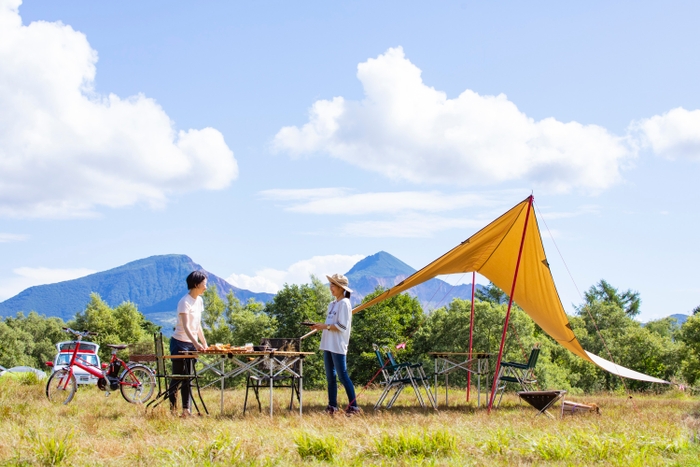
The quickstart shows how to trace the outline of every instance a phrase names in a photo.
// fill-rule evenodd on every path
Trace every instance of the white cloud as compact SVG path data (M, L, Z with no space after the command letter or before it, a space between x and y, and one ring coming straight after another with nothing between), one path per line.
M570 218L590 214L598 214L600 211L600 206L596 205L583 205L572 211L547 211L547 207L537 206L538 214L539 218L546 220L552 220Z
M94 91L97 56L84 35L59 22L52 23L40 21L24 26L18 12L20 0L0 0L0 153L0 215L35 217L70 217L92 215L96 206L119 207L142 203L155 207L162 206L170 193L202 189L222 189L238 176L237 162L220 132L212 128L176 130L172 121L155 101L140 94L124 99L112 94L105 96Z
M445 93L423 84L421 70L405 58L402 47L390 49L383 55L359 64L357 76L363 85L365 96L362 101L348 101L341 97L317 101L312 105L308 123L300 127L283 127L274 138L273 148L295 156L323 153L389 177L413 182L446 183L461 185L485 185L503 182L522 181L552 190L565 192L575 188L590 192L598 192L620 181L620 167L636 155L624 137L615 136L602 127L574 122L564 123L551 118L536 121L523 113L504 95L482 96L468 89L454 99L448 99Z
M28 235L22 234L0 233L0 243L6 243L24 241L28 239Z
M342 226L342 233L349 236L366 237L416 238L426 238L431 237L436 233L444 230L453 229L473 230L483 227L489 222L485 220L417 214L407 214L384 220L374 220L348 223Z
M298 261L285 270L280 270L268 268L257 271L254 277L243 274L231 274L226 280L234 286L256 292L277 293L285 283L292 284L309 284L312 273L326 283L325 275L330 275L334 273L345 273L355 264L367 255L328 255L326 256L315 256L309 259Z
M286 210L294 212L314 214L332 214L355 215L386 213L390 214L413 211L432 212L448 211L462 208L491 206L502 204L505 192L495 193L462 193L446 194L436 191L373 192L361 193L351 193L350 189L336 188L320 188L322 189L290 190L277 189L264 191L260 194L266 199L292 202Z
M700 110L690 111L679 107L671 110L661 115L657 115L647 119L643 119L632 123L630 127L632 131L639 131L642 145L650 147L658 155L671 159L684 158L700 162Z
M14 275L1 281L0 282L0 300L4 300L13 296L30 287L40 285L55 283L83 277L96 272L97 271L85 268L65 269L57 269L41 267L34 268L30 267L21 267L13 270Z

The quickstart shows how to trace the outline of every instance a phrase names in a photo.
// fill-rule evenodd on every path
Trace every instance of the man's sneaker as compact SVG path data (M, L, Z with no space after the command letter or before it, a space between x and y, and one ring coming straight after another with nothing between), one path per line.
M351 406L346 409L346 416L348 416L359 415L363 413L363 411L360 407L356 406Z
M341 410L337 407L333 407L335 406L328 405L325 410L326 413L330 415L334 415L335 413L340 411Z

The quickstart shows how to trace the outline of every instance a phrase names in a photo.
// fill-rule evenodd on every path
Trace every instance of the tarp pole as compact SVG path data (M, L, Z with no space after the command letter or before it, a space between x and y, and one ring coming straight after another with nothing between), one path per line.
M498 383L498 379L508 324L511 311L519 268L522 255L529 217L534 197L531 195L529 198L528 207L524 224L523 232L517 260L510 294L509 295L509 301L503 329L502 338L500 345L499 352L495 369L494 380L491 389L491 395L488 407L488 411L490 414L494 401Z
M469 356L470 364L471 366L473 343L474 314L475 312L474 304L475 294L475 276L476 272L473 271L472 281L471 296L471 308L470 323L469 346ZM466 400L468 403L470 398L471 376L471 372L467 372L467 387Z

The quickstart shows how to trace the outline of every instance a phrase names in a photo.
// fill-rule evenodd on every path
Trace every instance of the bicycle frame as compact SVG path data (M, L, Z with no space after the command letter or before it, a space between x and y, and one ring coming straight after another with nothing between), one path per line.
M82 336L77 336L76 344L69 362L66 366L68 369L68 377L63 384L63 389L67 388L69 382L74 373L73 370L75 366L89 373L98 378L106 378L107 375L106 368L108 368L116 362L119 362L122 367L128 374L132 374L131 370L127 363L120 359L116 355L116 350L112 350L112 355L108 366L104 368L99 368L79 356L78 353ZM128 386L135 386L137 384L120 380L118 384Z
M89 331L75 331L69 328L62 328L67 332L76 336L75 340L66 343L74 348L67 347L69 357L67 362L53 372L49 378L46 387L46 396L52 402L67 404L72 400L77 388L75 372L80 370L97 379L97 386L108 395L113 391L119 389L122 395L127 402L138 404L144 403L152 396L156 382L153 370L146 366L137 363L130 365L117 357L117 351L127 348L127 345L106 344L112 349L110 361L99 366L95 363L91 362L86 353L79 354L79 350L86 351L85 347L80 345L83 337L97 334ZM47 365L52 366L54 362L47 362Z
M80 347L80 343L82 339L82 336L78 335L76 340L74 341L76 344L69 362L66 366L68 369L68 376L63 383L62 389L66 389L68 384L74 373L73 369L77 366L79 368L89 373L98 378L102 378L105 377L105 371L96 367L77 355Z

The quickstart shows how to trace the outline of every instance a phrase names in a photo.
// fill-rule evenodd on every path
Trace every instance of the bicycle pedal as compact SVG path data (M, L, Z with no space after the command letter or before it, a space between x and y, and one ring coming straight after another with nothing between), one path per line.
M108 391L105 392L105 397L109 397L111 393Z

